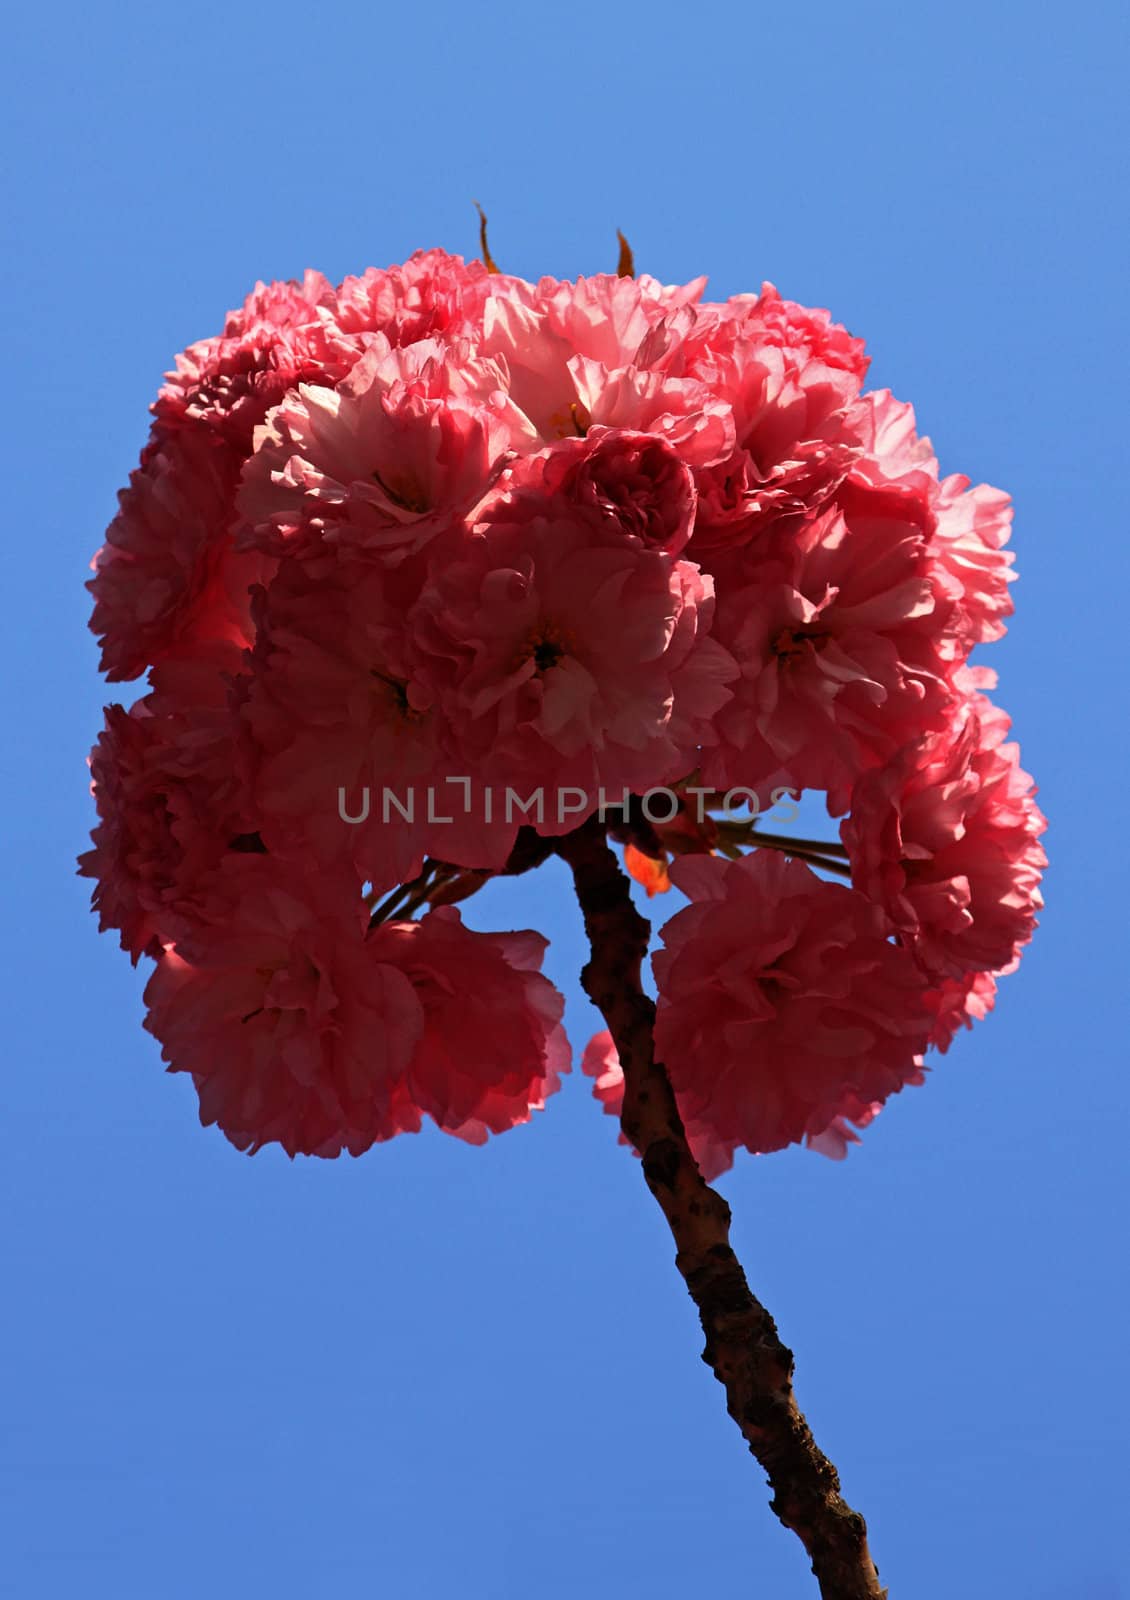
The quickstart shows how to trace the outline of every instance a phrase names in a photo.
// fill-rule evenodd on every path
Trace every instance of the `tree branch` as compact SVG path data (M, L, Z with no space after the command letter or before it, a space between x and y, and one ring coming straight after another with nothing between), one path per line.
M653 1056L654 1004L641 988L641 968L651 929L632 904L629 884L607 842L603 827L596 818L557 842L558 853L570 864L593 955L581 977L586 992L601 1012L616 1044L624 1074L623 1132L641 1156L645 1180L663 1210L677 1247L676 1265L699 1312L706 1341L703 1357L725 1389L728 1409L768 1477L773 1492L772 1509L784 1525L797 1533L810 1557L823 1600L885 1600L868 1548L865 1521L842 1498L836 1469L820 1451L792 1393L793 1354L782 1343L771 1315L754 1296L729 1241L730 1209L701 1176L691 1154L667 1074Z

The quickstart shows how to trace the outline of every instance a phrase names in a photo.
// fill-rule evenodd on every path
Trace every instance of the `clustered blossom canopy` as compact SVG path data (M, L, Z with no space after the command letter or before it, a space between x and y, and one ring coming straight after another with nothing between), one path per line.
M485 934L466 928L454 904L496 872L525 870L605 805L613 834L651 893L674 884L690 901L661 931L656 1036L696 1158L709 1177L743 1147L763 1153L800 1140L838 1156L893 1092L922 1079L924 1053L985 1012L1035 924L1043 821L974 647L1002 635L1009 610L1008 497L940 470L909 406L863 386L868 362L859 339L773 290L707 303L703 281L669 288L644 275L530 283L435 250L333 286L319 275L258 287L218 336L189 347L157 397L151 434L95 565L93 622L111 680L150 676L143 699L110 709L91 761L100 820L84 862L101 918L133 956L154 958L146 1019L172 1069L193 1075L203 1116L243 1149L277 1140L290 1154L357 1153L423 1121L475 1142L529 1119L570 1066L559 995L539 971L545 941L535 932ZM718 812L721 796L738 788L765 808L784 791L824 791L839 842L790 841ZM611 1036L601 1034L583 1055L600 1101L617 1111L624 1085ZM652 825L637 798L660 787L679 795L678 813ZM536 814L500 801L543 792Z

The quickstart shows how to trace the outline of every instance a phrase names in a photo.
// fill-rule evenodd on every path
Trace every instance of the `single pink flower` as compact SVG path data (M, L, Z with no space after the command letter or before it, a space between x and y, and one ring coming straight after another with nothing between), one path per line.
M307 272L301 282L258 283L240 310L229 313L222 335L194 343L178 357L153 408L160 424L168 429L184 423L207 427L230 443L243 457L251 453L253 431L288 391L303 382L334 383L346 375L363 349L361 341L342 336L333 319L334 290L320 273Z
M161 956L146 989L147 1027L158 1039L170 1070L190 1072L198 1091L202 1124L216 1123L237 1148L253 1150L277 1141L290 1155L360 1154L377 1141L420 1128L421 1112L411 1099L406 1077L424 1028L424 1008L408 977L366 940L368 917L358 885L343 876L307 873L264 855L245 855L212 880L212 901L189 948L169 946Z
M560 994L539 971L547 941L535 932L483 933L465 928L456 907L444 906L430 912L418 922L390 922L373 930L368 941L372 954L407 975L424 1011L424 1028L407 1077L413 1101L444 1130L475 1144L526 1121L560 1086L560 1076L570 1070L570 1050L561 1022L564 1003Z
M240 501L242 545L278 556L306 556L331 551L394 562L424 547L439 534L456 532L508 460L537 441L523 415L507 401L502 369L432 340L397 349L377 335L373 345L339 389L301 385L272 413L256 436L256 451L246 469Z
M763 1152L826 1133L839 1117L864 1124L890 1095L921 1078L921 1060L933 1023L926 983L910 955L890 942L883 913L856 890L822 881L806 866L765 849L732 863L713 857L683 857L672 865L671 878L693 901L660 931L665 948L652 957L659 994L654 1040L688 1123L708 1129L719 1142Z
M207 879L232 853L259 847L247 794L241 788L235 756L234 721L223 676L213 669L203 676L197 692L209 687L212 699L192 701L156 692L126 709L116 704L107 708L105 728L91 754L92 790L99 814L91 849L79 859L79 874L97 880L92 899L103 929L115 928L135 964L142 954L153 956L198 913L201 893L207 894Z
M997 989L996 975L986 972L974 972L957 979L948 976L939 980L931 998L936 1010L936 1019L930 1043L942 1053L946 1053L959 1028L970 1029L975 1021L984 1019L994 1007ZM1013 970L1017 962L1013 962L1005 971Z
M719 788L740 784L758 787L784 771L796 786L841 792L862 769L878 764L918 730L938 723L953 696L948 677L954 652L950 633L952 608L934 574L926 534L882 495L858 491L798 527L785 527L742 559L714 564L719 597L714 634L739 664L741 673L731 701L715 721L720 743L707 759L706 778Z
M509 376L509 393L547 443L576 433L578 408L585 403L573 363L576 357L607 373L632 367L644 340L669 314L693 303L701 293L705 279L685 286L667 287L645 274L637 278L597 275L568 283L545 277L535 285L501 275L493 279L492 292L484 308L482 354L504 360ZM598 420L620 427L639 427L638 420L602 415Z
M437 710L456 735L462 773L477 773L491 785L545 790L544 832L567 832L597 808L602 787L615 805L626 788L637 791L684 776L697 766L699 745L712 738L713 719L728 697L735 665L709 635L713 606L713 586L694 565L646 548L611 524L583 522L555 501L544 516L519 524L487 525L459 562L434 570L412 618L418 661L408 693L414 707ZM566 789L578 790L577 800L561 797Z
M847 422L848 409L859 388L856 376L802 353L766 344L755 335L700 356L694 370L710 389L730 404L734 427L734 447L722 460L698 470L699 507L693 552L741 547L765 532L775 519L813 514L827 502L847 474L859 450Z
M930 440L918 435L914 409L910 404L898 401L889 390L874 390L861 395L850 410L849 426L862 448L853 464L852 479L865 487L882 488L904 494L915 502L930 503L938 486L938 466Z
M251 640L248 590L270 571L262 556L235 554L231 534L240 457L204 428L163 435L157 430L119 500L119 510L92 565L95 575L87 585L95 600L90 629L102 639L102 669L113 682L133 678L171 653L227 641L241 647Z
M881 492L892 505L899 505L907 517L918 522L929 537L936 582L952 604L951 630L959 658L976 644L997 639L1006 631L1004 619L1013 611L1008 591L1013 556L1004 549L1011 532L1012 510L1010 496L985 484L971 487L969 478L955 474L939 482L937 463L930 440L918 436L913 406L896 400L886 389L862 395L850 412L850 426L863 446L851 469L851 484Z
M135 677L171 653L220 640L250 643L248 590L267 575L270 567L259 554L236 554L233 544L236 488L257 427L293 385L309 377L332 383L347 373L362 348L336 337L325 308L331 288L319 274L308 273L302 283L258 284L241 309L229 314L223 335L191 345L179 358L153 408L157 422L94 563L92 630L103 639L102 668L113 681Z
M359 338L378 333L393 346L407 346L432 338L458 336L480 329L484 306L495 281L480 260L469 261L441 250L419 250L404 263L346 278L332 296L332 312L335 325L346 335Z
M865 377L869 366L864 341L850 334L846 328L834 322L829 311L822 308L811 308L783 298L772 284L764 283L758 296L735 296L726 304L731 308L744 307L743 326L751 334L756 333L766 344L803 353L828 367L837 368L852 375L859 385Z
M957 612L955 627L963 652L979 643L994 641L1007 632L1005 620L1014 608L1007 587L1014 577L1011 569L1013 554L1003 548L1011 533L1012 505L1009 495L986 484L971 486L969 479L956 474L941 481L935 504L936 524L931 544L937 569L943 575Z
M507 819L502 804L488 816L474 769L461 760L458 738L442 705L419 702L412 682L419 660L409 619L424 577L418 561L394 567L333 564L315 576L299 563L286 563L261 600L257 614L259 631L241 715L247 734L246 759L267 845L274 851L313 855L322 863L347 858L379 894L418 875L426 855L472 867L502 867L524 818ZM449 777L467 776L467 790Z
M685 548L693 532L697 497L691 470L668 440L653 434L593 426L584 437L566 439L520 461L506 471L487 513L491 522L523 521L544 516L549 501L568 506L578 518L605 524L622 536L637 539L642 546L675 557Z
M667 441L689 465L699 469L710 468L729 457L735 446L735 424L730 401L696 378L674 377L662 371L637 365L612 368L578 355L568 363L580 414L588 423L623 430L653 433Z
M973 972L996 972L1008 966L1032 934L1042 902L1039 883L1047 858L1038 838L1047 824L1034 799L1032 779L1020 769L1018 747L1000 743L1008 724L983 696L975 695L961 701L945 728L906 745L884 766L861 776L851 794L851 814L840 827L856 885L886 910L892 924L929 973L960 979Z
M171 1070L190 1072L198 1090L202 1123L217 1123L236 1147L253 1150L276 1141L291 1155L357 1154L402 1131L417 1131L425 1114L446 1131L476 1143L529 1119L569 1068L568 1045L560 1025L562 999L538 971L545 942L532 933L484 935L465 929L453 907L429 913L420 923L390 922L371 930L357 884L340 875L307 874L262 855L246 856L213 882L214 900L199 936L164 949L146 990L147 1026L161 1042Z

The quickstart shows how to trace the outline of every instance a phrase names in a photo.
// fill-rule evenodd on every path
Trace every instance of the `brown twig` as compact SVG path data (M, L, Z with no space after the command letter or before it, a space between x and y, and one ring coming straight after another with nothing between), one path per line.
M401 920L410 919L424 903L434 906L457 903L473 895L494 877L520 875L541 865L554 851L555 841L538 835L533 827L521 826L505 866L497 869L478 869L466 868L426 858L419 875L397 887L371 911L369 931L395 916ZM376 897L372 892L366 902L371 908Z
M499 274L499 269L489 249L487 230L489 221L477 199L474 203L480 219L480 240L481 258L489 274Z
M810 854L846 858L849 851L837 840L813 840L793 838L789 835L764 832L752 825L746 833L746 837L752 845L767 845L789 853L803 851Z
M790 843L776 843L754 833L748 841L754 847L768 848L789 856L797 860L847 879L851 879L851 868L845 861L825 856L816 851L806 849Z
M618 229L617 236L619 247L619 255L617 267L617 276L630 278L635 276L634 255L631 247L623 232Z
M654 1003L642 991L640 975L651 929L632 904L629 886L596 818L556 844L571 869L592 952L581 978L588 996L602 1013L616 1045L624 1074L623 1132L641 1156L645 1180L663 1210L677 1248L676 1265L697 1308L706 1339L703 1357L725 1389L728 1409L769 1479L773 1492L772 1508L783 1524L797 1533L810 1557L823 1600L882 1600L885 1595L868 1550L865 1521L842 1499L836 1469L820 1451L792 1393L793 1356L780 1339L772 1317L754 1296L729 1241L730 1209L701 1176L691 1154L667 1074L653 1056Z

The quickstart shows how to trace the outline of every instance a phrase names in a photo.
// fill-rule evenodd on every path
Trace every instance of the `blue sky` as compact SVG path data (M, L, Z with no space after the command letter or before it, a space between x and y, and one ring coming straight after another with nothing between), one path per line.
M798 1543L780 1528L707 1368L660 1216L578 1074L537 1122L476 1151L433 1133L335 1164L243 1157L197 1123L191 1086L165 1075L140 1021L142 977L96 928L72 865L92 820L84 761L106 699L86 623L85 568L145 434L147 405L176 349L214 329L255 280L318 266L333 278L432 244L475 253L474 196L488 208L499 263L528 276L612 269L622 226L643 268L670 282L708 272L715 297L774 281L789 296L827 306L870 342L873 381L914 402L944 466L1007 487L1016 497L1017 619L991 660L1051 821L1045 926L992 1017L889 1109L842 1167L802 1152L743 1162L723 1183L749 1274L798 1354L798 1395L870 1531L892 1599L1115 1600L1125 1568L1124 1005L1125 500L1115 468L1125 429L1125 112L1115 92L1127 25L1112 5L738 5L386 8L279 4L22 8L6 25L4 252L8 681L2 821L6 844L3 1263L8 1308L0 1327L0 1595L21 1599L373 1594L405 1599L740 1594L802 1600L816 1592ZM578 985L580 929L561 870L484 893L478 925L542 927L578 1047L592 1028Z

